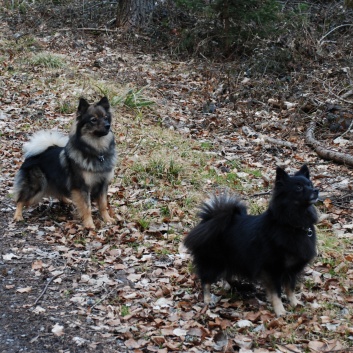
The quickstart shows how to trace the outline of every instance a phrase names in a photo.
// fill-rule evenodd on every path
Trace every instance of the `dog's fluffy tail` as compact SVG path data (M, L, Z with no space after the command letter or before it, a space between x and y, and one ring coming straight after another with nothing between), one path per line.
M40 154L48 148L52 146L65 147L68 141L68 137L56 131L47 131L43 130L33 134L30 140L24 144L23 148L24 152L26 158L32 157Z
M218 196L214 196L209 200L202 204L199 214L201 221L186 237L183 244L192 252L196 252L198 248L203 248L206 244L210 245L214 242L217 242L218 238L225 232L225 230L233 225L236 220L236 217L247 214L246 206L243 203L238 197L225 194Z

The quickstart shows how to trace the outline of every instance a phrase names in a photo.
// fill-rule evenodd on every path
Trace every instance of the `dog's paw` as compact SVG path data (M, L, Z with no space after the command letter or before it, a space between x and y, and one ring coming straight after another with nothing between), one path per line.
M286 311L283 307L281 308L275 308L274 310L277 317L281 317L285 316L287 312Z
M17 211L15 213L13 219L15 222L19 222L24 221L23 214L22 216L22 211L15 210Z
M116 222L117 221L113 218L109 216L108 217L104 217L104 222L108 224L115 224Z
M290 293L286 295L288 296L287 297L289 301L289 304L294 308L298 306L303 306L304 304L300 301L298 300L294 294L295 293Z
M211 307L215 306L220 300L221 298L221 296L217 296L213 294L209 293L210 294L204 295L204 302L205 304L210 306Z
M111 214L105 209L101 210L100 209L101 217L102 217L104 222L108 224L115 224L116 222L116 218L115 220L114 215L112 212Z
M286 315L286 311L281 300L277 295L273 295L272 298L272 303L274 310L275 313L277 317L280 317Z
M223 290L228 291L231 289L231 283L230 285L229 281L225 280L222 281L222 286Z
M24 204L20 202L19 201L16 205L16 209L13 219L15 222L19 222L24 220L22 212Z
M295 301L291 300L290 301L291 308L292 307L294 308L299 306L302 307L304 306L304 303L302 301L295 299Z
M13 219L15 222L20 222L24 221L24 219L22 215L15 215Z
M93 220L88 220L90 219L86 220L83 223L84 228L91 229L95 229L95 224L94 226Z

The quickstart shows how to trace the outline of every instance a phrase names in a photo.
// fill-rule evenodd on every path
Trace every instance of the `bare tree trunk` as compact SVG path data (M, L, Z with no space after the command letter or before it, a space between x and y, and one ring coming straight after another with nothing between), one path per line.
M141 27L145 25L148 21L154 9L155 1L153 0L119 0L118 3L116 17L116 27Z

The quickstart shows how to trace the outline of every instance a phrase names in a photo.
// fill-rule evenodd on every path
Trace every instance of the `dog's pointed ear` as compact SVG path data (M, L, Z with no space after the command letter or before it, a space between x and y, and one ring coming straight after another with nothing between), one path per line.
M295 173L295 176L297 176L301 175L308 179L310 179L310 173L307 165L305 163L300 169L299 171Z
M277 167L276 170L276 182L285 180L289 178L289 176L285 171L285 170L279 167Z
M107 97L104 97L96 104L102 106L107 112L110 108L110 106L109 101Z
M89 107L89 103L84 98L80 98L79 103L79 104L77 112L78 116L84 115L83 114L87 111Z

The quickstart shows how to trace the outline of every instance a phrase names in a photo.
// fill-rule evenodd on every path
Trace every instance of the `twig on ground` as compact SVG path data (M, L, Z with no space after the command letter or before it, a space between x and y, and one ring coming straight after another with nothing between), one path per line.
M347 100L343 98L336 94L329 88L328 91L329 89L330 94L331 94L341 101L349 104L353 104L353 101Z
M30 307L32 307L36 306L40 299L42 298L46 291L50 283L54 280L60 276L64 274L64 272L60 272L62 273L59 273L51 278L46 285L44 289L40 295L36 300L34 304Z
M91 306L90 309L91 310L97 305L104 301L115 289L116 291L116 286L114 286L112 290L110 290L107 294L103 296L103 298L98 301Z
M351 131L353 124L353 118L347 130L339 136L341 138L347 134L347 133Z
M87 31L93 31L102 32L117 33L118 31L119 30L114 30L102 28L77 28L74 30ZM73 31L73 29L71 28L65 28L61 29L59 29L57 30L61 32L64 31Z
M340 28L349 26L353 26L353 24L344 24L340 25L334 28L327 33L322 37L321 38L319 41L320 46L321 45L323 40L332 33L336 30Z
M249 196L251 197L257 197L267 195L271 195L272 193L272 191L268 191L266 192L257 193L255 194Z

